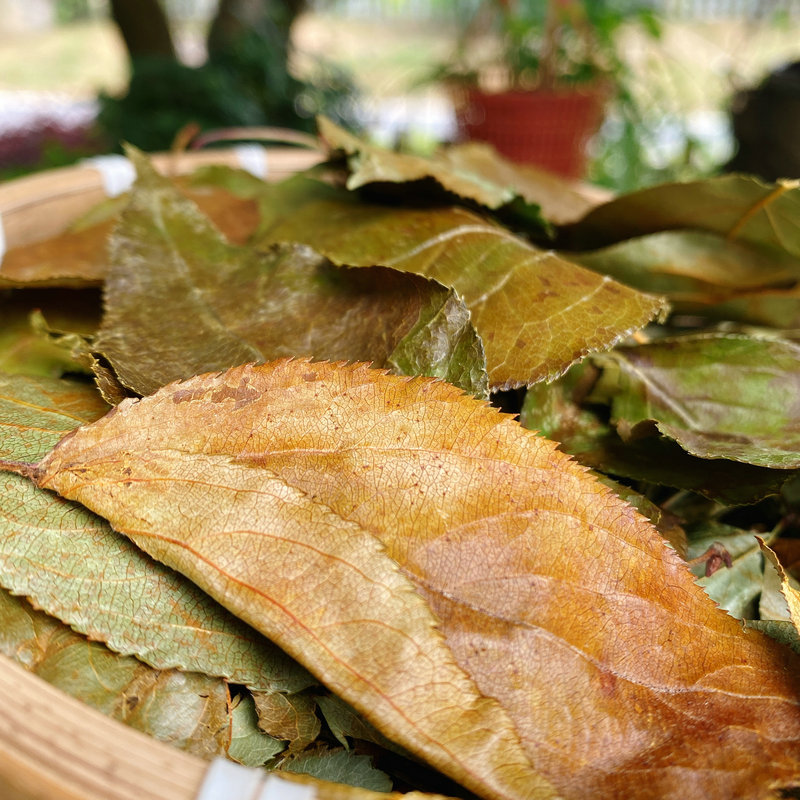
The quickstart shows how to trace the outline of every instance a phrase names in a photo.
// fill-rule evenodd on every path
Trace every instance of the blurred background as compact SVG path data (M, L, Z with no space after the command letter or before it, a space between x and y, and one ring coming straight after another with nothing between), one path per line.
M488 137L487 124L506 112L478 107L478 94L520 94L539 88L558 95L574 84L584 95L591 84L599 85L603 108L591 112L591 130L580 142L586 157L578 163L542 163L569 176L623 192L664 180L693 178L735 168L767 177L800 177L800 71L791 65L800 58L800 0L404 0L0 0L0 179L118 149L122 139L148 150L167 150L182 127L194 121L203 131L241 125L271 125L313 131L315 114L322 113L384 145L420 152L466 136ZM538 115L533 123L501 120L505 132L544 128Z

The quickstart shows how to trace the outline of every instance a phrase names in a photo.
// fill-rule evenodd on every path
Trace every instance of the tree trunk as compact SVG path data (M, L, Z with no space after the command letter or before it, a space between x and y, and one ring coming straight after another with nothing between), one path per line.
M256 31L266 35L270 39L285 42L288 50L290 30L295 19L306 8L306 0L220 0L218 10L211 24L208 36L208 51L210 55L227 50L239 38L248 31Z
M158 0L111 0L110 4L113 18L119 28L129 54L132 60L141 56L163 56L175 59L176 55L166 16Z

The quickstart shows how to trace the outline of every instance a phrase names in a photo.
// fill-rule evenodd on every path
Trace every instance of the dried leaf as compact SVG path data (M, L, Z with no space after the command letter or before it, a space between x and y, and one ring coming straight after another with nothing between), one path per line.
M267 693L254 691L253 696L258 718L258 727L271 736L288 742L288 752L303 750L316 740L321 730L321 722L316 713L316 700L310 694L298 693L289 695L277 692Z
M351 745L350 738L369 742L377 745L382 748L407 755L403 750L389 740L360 714L353 708L335 695L328 694L317 697L317 703L326 723L334 736L345 748L349 749Z
M89 334L98 327L100 319L100 303L99 294L93 291L55 290L14 292L0 297L0 372L57 377L67 372L83 372L83 367L68 349L53 342L36 324L42 315L56 327L74 331L80 334Z
M589 405L585 401L596 380L596 368L585 362L573 367L557 381L547 385L541 384L528 389L520 415L521 424L558 442L560 449L573 456L581 463L598 471L626 478L690 490L732 505L753 503L767 496L778 493L791 474L784 470L775 470L722 459L708 460L692 456L676 444L662 436L652 436L625 443L607 421L606 409Z
M736 297L710 306L686 302L681 304L681 309L687 313L699 313L711 320L727 320L755 325L768 326L781 329L800 329L800 290L796 287L788 289L769 289L743 293Z
M593 398L611 399L613 416L624 438L637 438L646 427L653 425L692 454L704 458L725 458L764 467L787 469L800 467L800 411L796 402L800 391L800 345L774 335L751 336L731 333L709 333L663 339L650 344L618 348L612 353L595 358L605 369L594 390Z
M510 216L517 221L521 219L539 233L551 223L564 224L577 220L600 202L585 191L580 191L574 183L531 165L521 165L505 159L491 146L482 142L471 142L443 148L426 158L384 149L361 140L324 118L319 118L320 134L331 149L344 151L348 156L349 173L347 188L353 190L365 186L408 183L433 180L448 192L489 209L500 211L503 216Z
M8 375L0 373L0 458L13 461L34 461L42 457L61 439L76 427L97 420L110 409L90 384L81 381L18 375Z
M440 160L458 174L467 173L492 184L509 188L528 203L539 206L544 219L553 224L562 225L578 220L600 203L600 198L606 199L599 190L589 192L585 186L578 186L574 183L533 165L516 163L503 158L496 150L486 143L474 141L456 145L443 150L439 154Z
M40 611L36 611L26 602L0 589L0 651L68 694L112 717L154 737L207 759L227 753L229 722L227 691L224 681L193 673L186 673L175 670L155 670L134 658L115 654L98 642L91 642Z
M781 251L795 257L800 256L800 183L787 180L768 185L755 178L740 175L727 175L691 182L663 184L621 196L593 210L582 220L565 232L569 250L587 250L608 245L617 241L660 231L692 229L714 232L732 240Z
M65 439L32 471L39 483L89 505L149 551L183 571L238 613L298 655L327 684L394 739L485 797L612 797L640 795L687 798L772 797L777 786L794 785L800 772L800 670L791 652L752 632L715 607L650 525L548 442L444 383L392 377L364 368L286 361L261 367L243 367L169 386L154 396L132 403ZM515 745L515 727L535 768L531 769Z
M666 295L675 310L695 309L719 303L755 290L784 285L794 285L800 276L800 261L780 251L772 251L726 238L719 234L700 231L666 231L624 241L593 252L567 255L570 259L600 273L609 275L627 285L644 291Z
M512 187L502 183L493 182L482 173L454 167L448 163L446 157L436 156L431 159L413 155L395 152L370 144L349 133L325 117L319 117L318 122L319 134L331 150L341 150L348 154L351 173L347 181L347 188L353 190L370 183L407 183L431 178L448 191L492 209L511 203L517 196Z
M15 474L0 473L0 586L32 599L37 606L93 639L103 641L117 652L135 655L152 666L163 669L175 667L226 678L270 691L298 691L313 682L308 673L262 636L236 619L186 579L152 560L109 527L108 523L80 506L40 490ZM75 382L0 375L0 458L14 461L35 460L43 456L62 436L81 424L97 419L107 408L90 385Z
M683 558L687 558L687 551L688 545L686 532L681 526L677 517L665 511L642 494L624 484L614 480L600 473L596 473L597 479L612 490L617 496L649 520L661 535Z
M127 203L127 194L102 202L78 218L63 232L53 237L26 245L10 248L0 260L0 287L89 287L102 285L109 268L107 244L117 219ZM248 240L259 225L259 208L253 191L245 196L229 190L216 172L198 171L198 174L175 179L172 183L184 195L192 199L229 241L242 244ZM239 189L243 181L229 180ZM264 183L251 177L260 187Z
M68 230L60 235L21 247L11 248L4 254L0 263L0 287L38 286L81 287L101 285L107 270L106 241L113 225L112 219L93 226L76 230Z
M731 556L732 564L730 568L720 568L708 577L703 576L704 565L698 565L694 570L699 583L713 600L734 617L741 619L753 619L757 617L758 601L762 586L763 562L757 539L753 532L740 530L731 526L712 522L694 528L690 533L689 558L695 558L703 554L716 542L720 542Z
M263 242L304 242L337 264L358 267L384 266L426 276L454 289L470 309L473 324L484 343L491 387L498 390L554 378L584 354L608 348L665 310L662 299L637 292L532 246L501 227L462 208L413 209L357 203L353 198L307 179L298 179L270 189L275 212L265 217Z
M449 291L431 281L389 270L343 270L333 266L307 247L285 246L262 252L230 246L192 204L139 155L132 154L140 176L112 243L112 267L106 287L106 313L95 347L110 362L123 385L145 395L172 380L249 361L264 361L287 355L311 355L321 358L374 361L377 366L394 366L445 378L480 396L487 393L482 349L463 303Z
M237 696L231 704L231 723L230 742L227 752L228 757L250 767L258 767L266 765L273 758L284 750L285 744L279 740L268 735L261 729L253 697L248 693L244 693Z
M745 627L762 632L783 645L792 649L795 653L800 654L800 635L797 629L792 622L781 620L745 620Z
M777 576L779 580L779 591L783 598L786 610L786 616L769 617L775 619L786 619L791 622L797 632L800 633L800 592L791 582L776 555L760 537L758 543L767 563Z
M364 755L359 755L343 749L318 752L301 753L284 761L279 765L282 772L306 774L322 780L354 786L379 792L389 792L392 788L392 781L386 774L374 767L370 758Z

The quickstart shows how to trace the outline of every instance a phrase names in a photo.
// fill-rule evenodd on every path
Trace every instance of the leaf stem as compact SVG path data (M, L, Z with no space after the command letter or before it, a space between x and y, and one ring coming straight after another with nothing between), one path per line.
M37 465L19 461L0 459L0 471L11 472L21 475L35 481L36 469Z

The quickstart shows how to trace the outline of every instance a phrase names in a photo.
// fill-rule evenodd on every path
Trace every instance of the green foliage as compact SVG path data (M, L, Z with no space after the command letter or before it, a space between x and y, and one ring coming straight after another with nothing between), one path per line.
M640 25L647 33L657 37L660 33L658 21L647 3L636 0L597 0L588 4L572 0L558 3L536 0L508 3L501 0L490 0L479 5L477 13L462 34L453 63L442 71L442 75L475 81L487 70L502 70L510 87L586 82L602 78L616 79L624 68L616 47L616 36L622 26L631 23ZM474 55L476 37L485 35L487 28L494 42L489 58L475 63Z
M249 31L236 41L236 47L228 47L214 53L204 65L189 68L171 58L151 56L133 60L131 79L127 94L119 98L101 94L99 123L112 143L126 141L148 151L168 149L178 131L191 121L205 130L235 126L253 126L266 125L313 131L315 114L328 113L351 127L357 127L354 114L357 91L349 75L339 68L328 64L319 64L315 75L308 81L299 81L287 71L285 46L274 46L258 31Z
M91 16L91 9L88 0L56 0L55 5L55 13L57 22L62 23L70 23L79 20L85 19Z

